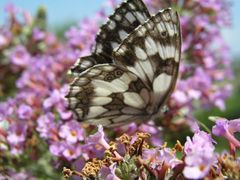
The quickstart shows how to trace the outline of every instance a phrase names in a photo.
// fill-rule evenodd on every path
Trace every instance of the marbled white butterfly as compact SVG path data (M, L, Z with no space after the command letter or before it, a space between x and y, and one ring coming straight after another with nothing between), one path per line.
M181 35L179 18L177 13L170 8L160 11L152 17L141 0L128 0L122 3L108 19L107 23L102 26L96 38L96 43L90 56L82 57L78 60L71 70L76 77L70 86L69 94L66 97L68 101L69 107L74 113L79 121L83 121L92 124L101 124L104 126L116 126L128 123L133 121L138 122L146 121L156 117L161 113L161 109L173 90L177 79L180 60L181 48Z

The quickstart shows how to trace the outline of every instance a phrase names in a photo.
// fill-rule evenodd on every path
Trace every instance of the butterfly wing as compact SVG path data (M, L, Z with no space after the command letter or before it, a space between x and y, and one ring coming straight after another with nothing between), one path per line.
M150 15L144 3L140 0L128 0L122 3L115 11L114 14L109 17L107 22L101 27L99 32L96 37L96 43L94 47L93 46L93 51L92 55L84 57L79 58L71 70L72 74L77 74L90 67L96 64L111 63L113 62L112 55L113 49L119 46L121 43L127 36L130 33L137 27L141 24L143 24L146 20L150 18Z
M74 113L79 121L83 121L92 124L101 124L105 126L114 126L128 123L132 121L142 121L150 117L148 111L147 113L147 108L151 98L150 90L135 74L128 70L122 67L116 65L104 64L102 65L96 65L90 68L82 73L77 77L75 79L70 86L69 94L66 97L68 101L69 107Z
M157 111L163 105L167 98L171 93L175 86L177 78L180 59L181 47L181 41L180 24L178 14L174 11L169 8L159 12L154 16L133 31L123 42L119 47L114 50L113 55L115 62L119 65L126 68L130 71L137 75L143 81L146 86L150 87L153 92L154 96L152 104L153 104L153 111Z

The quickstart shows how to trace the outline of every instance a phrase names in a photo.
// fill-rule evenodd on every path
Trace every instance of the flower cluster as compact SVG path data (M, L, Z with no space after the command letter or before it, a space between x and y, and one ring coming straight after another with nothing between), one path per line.
M230 178L236 179L240 178L240 161L234 157L235 153L231 155L231 154L227 152L220 154L214 152L215 147L215 143L210 134L200 130L195 132L192 138L188 137L183 147L179 141L178 141L174 147L170 148L165 145L150 148L149 141L150 134L146 133L137 133L133 136L123 134L114 141L107 142L103 130L102 126L98 126L98 132L90 136L87 144L98 144L104 148L104 156L101 158L94 158L90 160L79 170L72 170L68 168L63 168L63 174L67 177L75 175L85 178L122 179L136 179L134 178L148 179L151 177L155 179L176 179L180 178L195 179L207 178L212 179L228 177ZM240 125L240 119L230 121L220 118L222 119L216 119L216 124L211 131L215 134L224 136L228 132L240 132L239 123ZM228 140L230 144L234 143L239 145L239 141L234 138ZM237 124L239 125L233 130L232 127Z
M106 130L109 139L113 137L120 136L117 143L107 143L103 129L99 128L98 133L93 136L87 137L93 130L92 126L79 123L67 109L64 99L71 77L67 77L67 71L74 63L78 57L90 54L98 28L106 19L109 9L115 7L119 2L115 0L109 0L110 6L101 8L92 19L85 19L75 26L69 28L64 35L66 41L64 43L46 29L46 10L41 6L34 17L27 12L12 5L7 5L5 9L8 18L0 28L0 100L3 100L0 104L0 157L8 160L4 162L0 161L0 168L12 166L12 169L2 168L9 175L23 176L24 172L17 172L18 166L22 165L25 159L35 160L41 158L36 154L49 151L55 160L57 156L57 164L73 164L78 170L84 166L84 172L73 171L77 175L82 174L86 175L88 171L95 172L100 170L103 178L116 178L119 170L119 162L127 162L135 164L130 168L141 167L139 173L146 172L159 178L159 172L164 171L168 175L167 169L182 168L181 171L185 177L190 177L188 172L194 170L201 177L207 175L216 163L228 163L239 147L239 143L233 135L238 129L233 127L228 121L217 122L212 133L226 138L231 145L230 155L214 155L214 146L210 135L200 131L196 132L192 139L188 138L184 147L179 146L183 155L182 159L177 158L175 153L179 150L163 146L164 128L173 130L177 131L187 123L190 124L194 118L191 112L195 111L200 104L202 108L209 108L215 106L224 109L224 101L231 93L231 84L224 82L232 78L227 46L222 38L219 28L230 25L229 8L226 0L186 1L176 1L172 4L168 4L169 1L149 0L145 1L149 8L154 12L165 7L177 7L180 13L183 38L182 63L180 71L181 79L177 82L177 87L168 104L170 110L159 124L165 127L160 129L154 122L138 125L134 123L124 127L116 128L110 131ZM149 149L148 143L159 148ZM121 163L122 171L126 171L125 164ZM92 165L97 166L95 170L91 170ZM136 134L136 132L145 132L146 134ZM134 159L138 154L142 158ZM238 166L237 160L232 166ZM130 176L135 177L130 171ZM210 156L204 156L206 152ZM26 178L30 174L25 173ZM105 165L101 170L98 168ZM46 145L42 147L40 143ZM230 167L226 171L231 171ZM182 167L183 162L186 166Z

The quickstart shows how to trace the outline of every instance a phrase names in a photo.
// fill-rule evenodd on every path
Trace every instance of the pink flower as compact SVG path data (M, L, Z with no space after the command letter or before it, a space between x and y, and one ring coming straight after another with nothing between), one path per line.
M202 178L206 175L207 175L212 165L214 165L215 161L216 161L216 157L214 153L214 148L213 141L210 135L205 132L201 131L198 131L198 132L194 134L193 138L187 137L187 140L184 146L184 151L186 156L185 158L185 162L186 166L184 168L183 173L186 178L193 179L198 179Z
M10 56L11 62L16 65L20 67L27 67L29 65L31 58L30 54L28 52L24 46L19 45L19 46L16 47Z
M144 150L142 156L144 160L147 160L151 162L151 166L153 169L157 167L157 166L162 164L162 163L166 164L170 167L173 168L177 165L181 163L182 163L182 161L177 159L176 155L177 154L170 149L171 148L165 148L161 149L155 148L157 149L148 149Z
M230 150L233 155L235 152L235 148L240 148L240 142L236 137L235 139L234 133L239 132L240 132L240 119L228 120L224 118L214 118L215 120L215 124L212 129L212 133L217 136L221 136L227 139L230 145Z
M74 121L70 121L68 122L67 122L61 126L59 132L59 136L64 139L66 139L67 142L72 143L77 143L79 141L83 141L84 139L84 131L80 124L78 122Z
M100 173L102 178L106 180L119 180L121 179L117 177L115 173L116 167L116 163L111 164L109 167L105 167L105 166L101 168Z
M18 115L20 119L28 119L32 116L33 112L31 107L25 104L21 104L18 109Z

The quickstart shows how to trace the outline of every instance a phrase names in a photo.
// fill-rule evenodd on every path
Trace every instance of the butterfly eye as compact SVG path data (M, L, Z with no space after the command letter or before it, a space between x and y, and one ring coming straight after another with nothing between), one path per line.
M114 80L115 77L113 76L115 75L109 74L103 79L106 81L110 81Z
M123 73L124 72L120 70L116 70L114 73L117 78L121 76Z

